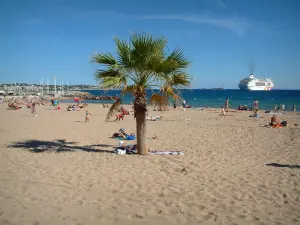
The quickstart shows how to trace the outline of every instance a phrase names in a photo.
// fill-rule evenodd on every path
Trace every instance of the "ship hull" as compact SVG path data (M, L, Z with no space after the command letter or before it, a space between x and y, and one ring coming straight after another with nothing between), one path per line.
M271 91L274 86L274 84L272 80L270 79L259 79L255 78L253 74L250 74L249 78L246 78L240 81L239 85L238 85L241 90L250 91Z
M268 91L272 90L272 87L240 87L239 85L240 90L247 91Z
M247 85L239 85L239 88L243 91L271 91L273 87L264 86L256 87L250 87Z

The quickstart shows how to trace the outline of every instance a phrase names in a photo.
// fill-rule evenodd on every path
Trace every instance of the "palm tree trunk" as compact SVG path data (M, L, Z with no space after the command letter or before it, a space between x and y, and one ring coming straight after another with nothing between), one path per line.
M148 153L148 149L146 135L146 111L147 113L146 104L146 94L144 93L136 93L136 99L135 97L134 107L136 122L137 143L137 148L138 154L143 155L147 155Z
M137 148L138 154L143 155L147 155L148 153L147 141L146 136L146 112L140 111L141 112L136 112L136 124L137 142Z

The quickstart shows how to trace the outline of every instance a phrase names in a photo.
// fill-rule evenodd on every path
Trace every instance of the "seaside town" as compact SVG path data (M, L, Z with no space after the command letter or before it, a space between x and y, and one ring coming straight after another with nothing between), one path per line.
M91 85L66 85L60 84L62 85L40 84L34 84L20 83L16 83L14 84L0 84L0 94L10 96L15 95L19 96L32 95L39 95L43 94L48 95L55 94L59 93L67 95L71 94L80 90L95 90L99 89L99 86Z

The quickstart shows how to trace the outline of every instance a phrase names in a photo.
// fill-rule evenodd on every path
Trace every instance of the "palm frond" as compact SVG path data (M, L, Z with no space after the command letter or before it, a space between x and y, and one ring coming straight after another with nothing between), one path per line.
M108 88L122 88L125 84L126 86L126 78L121 76L119 77L106 77L102 78L101 83L100 81L100 86L107 89Z
M128 85L124 87L121 93L123 95L127 93L132 93L133 94L137 89L137 85Z
M168 76L170 77L167 79L167 83L175 88L188 87L191 85L191 77L184 73L175 73Z
M155 61L160 61L164 56L164 46L165 48L167 42L164 37L160 37L155 39L150 35L146 33L144 33L140 35L135 33L131 37L131 42L133 47L132 54L132 58L135 63L137 67L136 68L142 71L152 70L150 66L150 62Z
M160 95L156 93L154 93L149 100L150 104L156 104L160 107L161 107L165 104L165 100L162 95Z
M190 63L186 58L182 49L178 48L175 48L167 58L166 61L168 62L175 67L179 69L183 69L188 67Z
M154 68L159 75L160 77L161 75L163 80L164 78L165 80L164 75L168 75L175 72L179 73L183 71L182 70L188 67L190 63L186 58L184 54L182 49L178 48L175 48L171 53L171 54L162 61L158 63L157 62Z
M162 86L162 94L166 100L167 101L170 96L173 99L177 99L178 97L178 96L175 92L173 87L169 85L164 85L166 86Z
M118 60L122 66L124 66L128 68L131 68L133 62L131 60L131 50L130 46L126 41L122 41L117 38L115 38L115 43L117 47L117 50Z
M106 122L110 119L121 104L121 100L122 99L118 98L116 100L112 105L109 110L105 120Z
M92 57L92 62L94 62L108 66L114 66L118 64L118 63L114 56L110 53L103 53L99 54L96 54L96 55Z
M96 79L100 79L100 80L106 77L115 77L120 76L120 74L118 70L114 70L112 69L104 70L100 69L96 71L95 77Z

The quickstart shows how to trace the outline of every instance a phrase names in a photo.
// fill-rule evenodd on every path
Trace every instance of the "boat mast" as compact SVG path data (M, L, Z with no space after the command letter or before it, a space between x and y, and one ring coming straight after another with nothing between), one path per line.
M54 83L54 96L56 93L56 77L55 76L53 77Z
M43 76L42 79L42 93L41 93L43 97L44 93L44 91L43 88L44 90L43 83Z
M47 76L47 93L49 96L49 78Z

